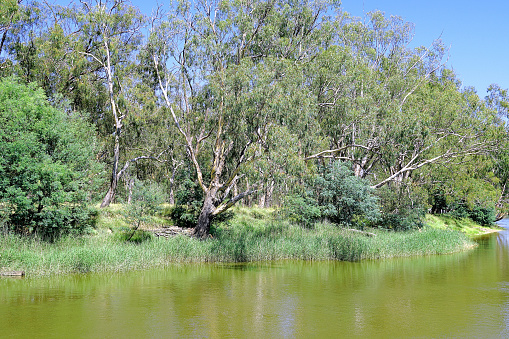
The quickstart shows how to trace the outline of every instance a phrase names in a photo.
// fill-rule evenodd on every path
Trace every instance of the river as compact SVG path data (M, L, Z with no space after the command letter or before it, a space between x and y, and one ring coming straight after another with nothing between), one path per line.
M163 269L110 274L73 275L48 278L0 278L0 338L99 338L224 337L291 338L329 337L342 338L362 337L367 338L509 338L509 230L485 236L478 240L480 245L477 249L459 254L358 262L278 262L224 265L176 265ZM501 222L509 229L509 219Z

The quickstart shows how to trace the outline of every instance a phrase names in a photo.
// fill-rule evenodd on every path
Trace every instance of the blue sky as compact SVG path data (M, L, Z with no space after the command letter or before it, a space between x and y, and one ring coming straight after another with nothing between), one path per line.
M486 90L491 83L497 83L503 88L509 88L509 0L484 1L460 0L388 0L384 1L368 0L342 0L343 9L355 16L362 17L363 13L378 9L382 11L387 15L396 15L415 24L415 33L414 40L415 44L429 46L432 41L440 37L446 46L450 46L447 66L453 69L464 86L474 86L481 97L486 96Z
M486 90L491 83L496 83L503 88L509 88L509 0L491 0L480 1L466 0L460 1L452 0L342 0L343 10L357 17L363 17L365 13L375 10L380 10L387 15L396 15L415 24L415 33L413 46L429 46L436 39L440 37L449 50L448 67L453 69L464 86L474 86L482 98L486 95ZM139 7L144 14L150 14L152 8L156 6L157 1L147 0L132 0L132 4ZM59 0L53 0L61 4L66 4L71 1ZM163 5L169 1L159 0Z

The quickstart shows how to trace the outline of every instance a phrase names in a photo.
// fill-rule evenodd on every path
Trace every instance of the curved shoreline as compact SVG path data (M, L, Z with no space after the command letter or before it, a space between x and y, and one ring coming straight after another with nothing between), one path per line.
M138 243L122 241L122 228L114 229L102 225L92 234L80 237L65 237L53 243L13 236L0 237L0 272L25 271L27 276L38 276L59 274L140 270L177 264L199 263L246 262L290 260L323 261L351 261L445 254L469 250L475 247L474 237L485 235L503 230L501 226L483 227L467 220L459 220L444 216L426 216L428 227L410 232L390 232L374 229L370 231L377 235L370 237L329 224L317 224L312 228L304 228L281 221L265 219L240 218L227 225L219 227L214 238L205 241L201 241L178 232L170 227L156 239L154 230L149 231L152 235Z

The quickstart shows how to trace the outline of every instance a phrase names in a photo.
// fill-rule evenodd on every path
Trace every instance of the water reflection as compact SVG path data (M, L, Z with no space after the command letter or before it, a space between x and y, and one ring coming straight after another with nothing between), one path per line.
M499 232L498 236L497 237L497 242L499 246L501 249L505 249L509 248L509 219L504 219L500 221L499 220L498 225L507 229L506 231Z
M509 232L505 231L478 240L482 243L477 250L452 255L409 258L355 263L333 262L288 262L224 265L176 265L163 270L102 275L78 275L47 279L0 280L0 329L14 337L281 337L506 337L509 333L509 271L507 257Z

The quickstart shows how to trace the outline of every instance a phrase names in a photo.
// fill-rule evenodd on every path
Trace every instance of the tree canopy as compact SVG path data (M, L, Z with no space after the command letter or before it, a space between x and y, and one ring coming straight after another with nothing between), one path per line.
M110 169L109 179L102 173L102 207L119 198L130 202L138 180L151 182L168 191L171 204L177 196L193 196L188 202L177 198L181 209L197 209L195 236L207 237L213 220L236 204L282 206L286 196L301 196L293 202L323 202L322 211L329 211L328 219L350 223L376 204L381 217L365 214L363 220L373 224L412 223L425 212L450 213L466 210L472 216L482 207L502 215L508 210L507 90L491 85L488 98L480 98L473 88L463 88L460 80L445 64L446 47L439 39L417 48L409 48L414 32L413 24L378 11L357 19L346 13L336 1L305 1L183 0L155 8L150 17L143 16L136 7L124 0L84 1L71 7L5 2L0 19L1 48L0 75L8 79L10 86L26 82L48 112L65 102L67 117L54 113L60 126L79 125L81 142L86 134L96 136L98 149L84 148L83 156L52 160L53 166L72 166L91 158ZM9 139L2 141L13 153L29 154L40 147L30 141L32 130L26 125L27 137L17 146ZM350 197L364 197L345 210L325 206L342 198L343 187L357 187ZM332 195L309 195L309 182L318 182L324 178ZM33 206L33 195L19 194L20 203L6 203L1 206ZM28 225L36 220L27 214L15 224ZM5 116L6 124L18 125L14 117ZM43 104L44 96L35 86L41 86L50 103ZM73 119L85 111L85 119ZM21 100L35 100L27 94Z

